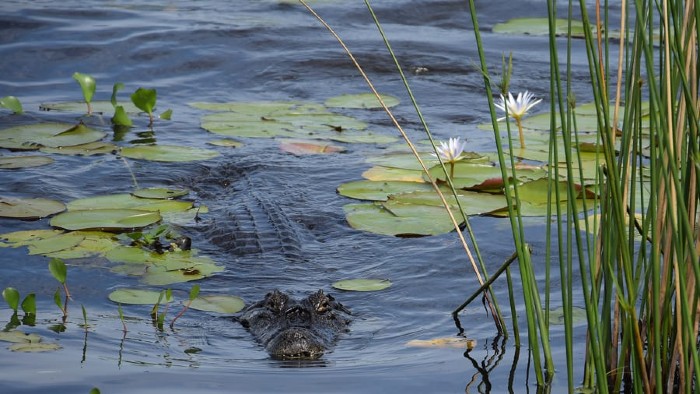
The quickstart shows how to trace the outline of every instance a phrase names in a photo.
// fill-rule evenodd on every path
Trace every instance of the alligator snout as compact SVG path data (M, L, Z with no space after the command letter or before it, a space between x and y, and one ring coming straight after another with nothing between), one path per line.
M331 348L341 333L346 331L350 321L349 311L329 295L320 290L300 300L295 299L275 289L264 298L247 308L239 320L256 338L266 349L273 358L284 359L314 359L323 355L327 350Z

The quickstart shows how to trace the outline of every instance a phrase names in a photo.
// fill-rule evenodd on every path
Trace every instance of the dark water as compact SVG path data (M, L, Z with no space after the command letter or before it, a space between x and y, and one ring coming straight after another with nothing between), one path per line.
M248 140L242 149L220 149L220 158L194 164L167 164L131 160L131 167L141 186L179 185L199 180L228 166L246 173L252 188L271 199L298 227L302 259L294 262L277 252L242 255L219 248L196 229L189 229L196 247L227 267L224 272L199 282L204 292L236 294L251 302L276 287L299 295L320 288L330 291L356 314L350 332L319 362L299 364L273 361L245 330L228 318L195 311L187 312L174 331L158 332L148 321L148 308L125 307L130 332L122 339L121 322L107 294L117 287L140 286L136 280L83 264L69 267L69 283L75 299L67 331L58 335L46 328L61 317L51 300L56 285L46 268L47 258L27 255L26 249L0 249L0 287L15 286L21 293L38 292L40 322L31 330L64 347L61 351L37 354L14 353L0 348L0 391L11 393L37 392L78 393L97 385L103 392L463 392L535 392L534 377L528 375L528 349L524 345L517 354L513 341L498 337L491 319L477 301L462 314L467 336L477 341L477 347L467 355L460 349L407 347L409 340L454 336L457 332L449 313L478 287L455 234L415 239L386 237L352 230L345 222L342 206L350 201L334 193L340 183L358 179L369 166L363 158L382 152L377 147L348 145L346 154L298 157L281 152L272 140ZM109 99L113 82L124 82L128 93L141 86L158 89L159 107L174 109L173 121L155 124L157 142L202 147L217 137L199 128L200 112L187 105L194 101L322 100L339 94L367 92L366 85L336 43L302 6L271 1L219 1L196 2L96 1L4 1L0 6L0 96L18 95L29 114L22 119L1 111L0 126L13 125L36 117L75 121L76 116L39 113L39 103L81 99L79 88L71 76L76 71L92 74L98 81L97 99ZM439 137L465 136L474 150L493 150L492 136L475 127L489 118L481 74L472 67L478 62L466 1L382 0L375 9L407 74L431 129ZM0 172L2 196L47 197L67 202L80 197L131 191L133 180L121 160L112 155L85 158L55 155L55 163L41 168ZM489 32L492 25L516 16L546 16L544 1L478 1L477 6L492 69L500 69L501 56L513 51L515 72L512 84L515 90L531 90L547 104L549 55L546 38L498 36ZM413 138L421 139L420 128L393 65L362 2L319 1L312 4L342 36L379 89L403 100L394 112ZM509 227L505 220L474 218L471 222L488 266L493 271L513 252ZM395 284L386 291L367 293L337 292L329 288L332 281L356 277L390 278ZM528 241L534 246L538 275L544 278L544 219L529 219ZM395 134L385 114L378 111L351 112L380 133ZM28 222L0 219L0 232L48 227L48 221ZM581 102L589 95L583 52L574 71ZM200 202L212 208L212 215L237 201L203 193ZM554 327L551 339L558 365L564 370L563 334ZM86 306L92 327L85 339L78 304ZM565 376L561 372L555 379L553 392L565 390ZM505 281L495 284L502 304L506 305ZM143 118L125 141L146 129ZM2 325L11 314L6 308L0 310ZM186 291L189 284L174 289Z

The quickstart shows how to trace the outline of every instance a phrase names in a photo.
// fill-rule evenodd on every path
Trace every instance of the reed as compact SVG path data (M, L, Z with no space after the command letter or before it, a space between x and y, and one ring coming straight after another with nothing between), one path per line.
M491 114L497 152L506 190L509 216L522 286L522 296L515 295L508 261L490 280L477 249L478 266L462 234L457 231L484 293L502 272L506 272L512 310L519 301L525 305L529 349L538 386L546 390L556 369L566 373L569 393L581 384L598 392L700 392L697 375L700 365L698 329L700 325L700 178L700 154L697 46L699 33L700 2L675 0L621 0L620 26L609 23L610 4L596 1L591 17L585 0L567 2L568 34L565 39L557 36L557 1L548 0L550 63L550 136L549 163L566 163L548 166L549 201L566 201L566 205L553 204L547 218L545 262L533 262L526 242L527 228L517 207L520 198L514 163L518 154L512 145L503 146L489 68L484 52L474 0L468 0L488 107ZM582 135L578 123L576 93L572 84L572 54L577 48L571 35L575 11L581 15L591 88L597 122L595 178L584 176ZM554 365L549 345L550 331L548 313L552 301L563 305L566 355L566 366ZM573 313L576 299L584 301L587 321L585 344L574 343ZM343 42L305 2L300 0L339 41L374 92L372 84ZM499 93L507 95L511 63L504 60ZM368 0L364 0L392 57L394 53ZM536 281L532 264L546 264L544 284ZM420 162L419 156L388 108L384 108ZM585 345L586 352L584 366L573 351ZM503 322L496 302L493 309L499 331ZM520 119L516 118L521 150L525 147ZM397 61L397 69L411 98L410 88ZM513 141L510 123L506 122L507 141ZM563 56L557 48L563 39L567 45ZM554 289L549 283L553 275L561 285ZM428 127L424 122L425 133L436 148ZM593 201L580 198L588 192L594 195ZM422 118L418 104L412 99L416 112ZM551 260L559 260L558 266L549 266ZM467 225L473 246L476 241ZM583 375L583 382L575 381L577 375ZM519 331L515 317L513 330Z

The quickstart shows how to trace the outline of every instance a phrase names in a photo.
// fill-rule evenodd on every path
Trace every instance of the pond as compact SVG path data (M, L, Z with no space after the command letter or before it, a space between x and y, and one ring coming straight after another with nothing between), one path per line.
M18 96L26 112L22 116L0 109L0 129L41 121L78 123L81 113L38 110L45 103L80 101L83 95L72 75L77 72L93 75L97 82L96 100L109 100L114 82L125 83L118 99L123 102L139 87L157 89L157 114L172 108L172 120L157 119L150 130L147 117L135 116L133 129L113 132L108 116L82 117L89 126L108 133L102 140L125 148L146 142L211 150L219 156L194 162L168 162L133 159L110 153L90 156L50 154L53 164L16 170L0 169L1 197L54 199L66 203L80 198L132 192L135 186L191 189L185 199L208 208L199 221L187 220L177 230L191 238L193 247L221 267L221 271L198 281L202 293L239 295L248 305L275 288L300 296L319 289L330 292L354 314L350 329L319 361L301 362L272 360L250 333L228 315L188 310L172 329L159 330L150 321L150 306L122 305L128 332L124 335L118 308L107 296L117 288L172 289L183 300L194 282L157 286L117 271L97 258L66 259L72 301L64 332L50 330L63 316L52 300L58 284L47 268L49 258L23 248L0 248L0 288L15 287L21 294L36 293L38 309L36 325L19 325L21 332L39 334L44 342L59 344L59 350L38 353L9 351L9 342L0 342L0 391L10 393L87 393L94 386L106 392L216 393L221 392L536 392L526 345L516 349L513 340L498 335L492 319L478 301L461 313L466 336L476 341L475 348L409 346L410 341L458 337L450 312L479 287L455 232L423 237L396 237L353 229L347 223L344 206L357 201L336 193L342 183L359 180L372 165L366 160L401 148L399 137L384 111L374 109L334 109L365 124L377 136L391 137L380 143L328 142L343 152L320 154L294 154L282 149L279 138L235 138L241 146L215 146L210 143L223 137L199 127L209 112L190 104L200 102L300 102L317 105L342 94L367 93L369 89L338 44L308 11L293 1L49 1L8 1L0 5L0 96ZM442 141L458 135L467 140L469 151L494 151L493 134L476 127L490 119L466 1L382 0L375 8L433 133ZM400 99L393 111L414 142L426 139L391 59L363 2L321 0L310 3L345 41L380 92ZM514 53L513 87L545 99L535 113L548 110L549 50L546 37L493 34L493 25L517 16L547 16L544 1L476 1L479 19L492 70L499 71L503 54ZM494 271L514 252L508 219L476 216L470 221L489 271ZM544 278L544 217L528 217L528 235L538 278ZM335 281L354 278L390 279L392 287L374 292L341 291L330 287ZM31 222L0 217L0 233L51 228L48 217ZM574 62L575 89L581 102L591 101L583 51ZM554 326L551 339L556 365L565 365L563 331ZM504 278L493 285L500 302L507 305L507 288ZM567 377L556 375L552 391L565 390ZM0 310L2 325L8 323L13 312L3 304ZM576 341L582 345L586 327L580 326ZM247 225L247 241L234 238ZM84 306L89 326L85 331L80 305ZM250 223L230 224L246 214ZM172 305L168 320L181 308ZM584 347L580 344L576 354L583 358ZM0 155L16 154L4 148Z

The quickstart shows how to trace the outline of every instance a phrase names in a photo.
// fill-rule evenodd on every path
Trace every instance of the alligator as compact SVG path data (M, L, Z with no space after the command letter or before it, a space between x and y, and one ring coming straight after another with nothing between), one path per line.
M300 300L295 299L280 291L274 290L266 295L264 299L249 306L238 319L243 326L247 328L266 349L272 358L285 360L290 359L307 359L312 360L320 357L334 344L340 333L347 331L350 320L350 311L328 294L320 290Z

